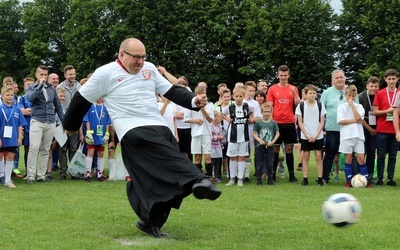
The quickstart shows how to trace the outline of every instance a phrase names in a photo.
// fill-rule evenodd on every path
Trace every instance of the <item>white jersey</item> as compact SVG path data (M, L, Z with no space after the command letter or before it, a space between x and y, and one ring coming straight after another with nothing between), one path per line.
M162 115L167 124L167 125L170 129L173 135L176 136L175 131L175 117L176 109L177 105L175 103L171 102L169 102L167 106L163 115ZM158 105L160 111L164 104L163 102L159 102Z
M236 102L234 105L236 106L235 110L236 114L235 119L238 122L232 121L237 124L234 127L231 122L227 132L227 138L228 142L231 142L232 131L233 129L233 132L236 136L236 143L242 142L246 142L245 135L245 123L248 123L247 119L243 119L245 116L243 110L243 105L239 106L236 105ZM222 109L222 114L229 116L229 105Z
M353 138L359 138L359 139L364 141L365 139L362 123L352 123L354 124L342 125L340 127L340 141ZM338 123L343 120L351 119L355 119L355 117L351 108L347 101L346 103L341 104L338 106L337 113L337 123ZM354 103L354 105L361 117L361 119L364 119L365 111L362 105L357 103Z
M253 99L250 99L248 100L245 99L242 101L248 103L250 111L251 114L252 112L252 117L255 118L262 119L262 116L260 106L258 102ZM253 131L254 123L249 123L248 126L249 133L250 147L252 150L254 147L254 140L253 135L252 137Z
M184 122L184 118L180 119L176 119L177 127L179 129L190 129L190 124ZM176 105L176 108L177 112L181 112L185 113L187 109L179 105Z
M186 110L185 113L184 117L184 121L190 120L193 119L202 119L204 124L200 125L200 126L194 123L189 123L191 127L191 133L192 137L198 136L201 135L210 135L211 137L211 123L207 121L202 112L200 111ZM212 119L214 119L214 114L213 103L210 102L204 107L206 111L211 118Z
M173 85L161 75L153 64L146 61L138 74L132 74L126 71L124 67L119 62L115 61L98 68L89 79L87 83L81 87L79 91L82 96L90 102L95 102L97 98L103 97L104 101L112 120L113 125L120 140L131 129L142 126L150 126L155 125L167 126L165 121L161 115L158 107L155 92L164 95Z

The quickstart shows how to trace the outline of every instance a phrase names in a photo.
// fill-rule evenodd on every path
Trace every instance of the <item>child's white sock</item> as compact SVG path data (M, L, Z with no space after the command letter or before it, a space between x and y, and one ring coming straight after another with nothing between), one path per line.
M93 157L86 157L85 164L86 164L85 169L86 173L86 177L91 176L91 170L93 159Z
M10 183L11 181L11 176L13 168L13 166L14 162L12 161L6 161L4 169L5 169L5 183Z
M232 179L236 177L237 173L238 162L237 161L233 161L231 159L229 165L230 179Z
M246 166L246 162L238 162L238 179L243 179Z
M97 178L98 178L102 177L104 169L104 158L102 158L98 157L97 160L98 171L98 175Z
M0 162L0 177L4 177L5 173L4 159L1 159Z

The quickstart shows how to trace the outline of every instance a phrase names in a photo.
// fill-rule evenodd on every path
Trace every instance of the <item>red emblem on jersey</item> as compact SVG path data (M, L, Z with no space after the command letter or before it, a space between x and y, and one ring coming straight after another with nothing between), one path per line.
M142 70L143 77L146 79L150 79L151 78L151 74L150 70Z

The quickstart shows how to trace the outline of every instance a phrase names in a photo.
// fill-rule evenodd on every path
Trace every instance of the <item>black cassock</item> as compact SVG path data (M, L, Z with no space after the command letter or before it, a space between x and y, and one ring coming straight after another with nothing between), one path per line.
M194 183L198 182L204 177L204 173L197 168L190 160L179 151L179 147L173 135L167 126L154 126L150 125L138 127L131 129L125 134L121 140L121 150L123 160L132 180L127 183L127 193L129 201L134 211L143 222L148 223L158 227L162 227L166 221L170 212L171 208L179 208L183 198L191 194L191 189ZM68 109L65 115L63 125L66 130L73 131L78 131L83 118L91 105L78 91L74 96ZM172 85L171 89L166 92L164 96L179 105L192 109L191 101L195 95L184 88Z

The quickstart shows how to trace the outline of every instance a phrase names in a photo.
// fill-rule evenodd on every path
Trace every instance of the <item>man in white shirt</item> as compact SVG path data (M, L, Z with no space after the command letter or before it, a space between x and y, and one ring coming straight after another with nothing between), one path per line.
M140 219L136 224L137 228L151 236L158 238L168 236L159 230L165 223L169 215L171 208L179 208L183 198L193 193L196 198L215 200L222 194L189 159L179 152L178 145L173 135L159 112L157 104L156 93L160 94L179 105L192 109L197 109L208 104L206 95L195 95L183 88L171 84L159 73L153 64L145 61L147 57L145 47L141 41L135 38L130 38L123 41L120 46L117 60L101 67L96 70L85 85L83 85L75 95L65 116L64 128L68 131L77 131L84 115L92 104L98 97L102 97L107 107L117 134L121 142L122 158L132 180L127 183L128 198L133 209Z

